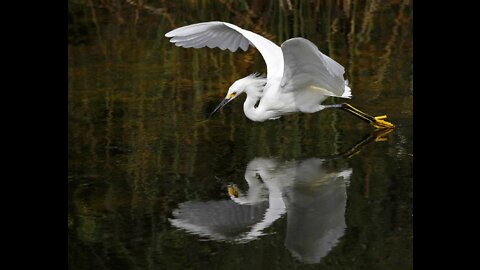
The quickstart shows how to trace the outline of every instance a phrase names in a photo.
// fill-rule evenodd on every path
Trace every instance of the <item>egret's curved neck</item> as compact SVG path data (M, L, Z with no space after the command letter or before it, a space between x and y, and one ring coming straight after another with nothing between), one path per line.
M255 105L260 99L260 97L258 96L250 95L249 96L247 92L247 97L244 103L244 112L245 114L250 120L255 121L263 121L265 120L260 120L261 116L260 117L259 113L255 107Z
M246 117L253 121L262 122L271 118L275 117L274 113L270 111L266 111L261 109L261 106L254 108L257 103L261 98L260 96L256 95L252 95L247 93L247 97L244 104L244 112L246 116Z

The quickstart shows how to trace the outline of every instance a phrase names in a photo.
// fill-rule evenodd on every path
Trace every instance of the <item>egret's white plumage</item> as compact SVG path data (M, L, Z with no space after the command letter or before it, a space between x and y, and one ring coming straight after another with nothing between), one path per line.
M257 34L226 22L214 21L194 24L175 29L165 34L165 36L171 38L170 41L181 47L188 48L201 48L206 46L210 48L219 48L223 50L228 49L234 53L239 48L246 51L250 45L256 47L262 55L265 60L267 67L267 74L271 77L281 77L283 72L283 60L281 48L269 40Z
M320 104L329 96L345 98L351 98L351 91L343 77L344 68L332 59L320 52L313 43L303 38L293 38L286 41L280 47L269 40L257 34L226 22L212 21L185 26L171 31L166 34L175 45L187 48L200 48L204 47L226 49L234 52L240 48L245 51L251 46L256 47L263 57L267 66L267 78L248 76L236 81L229 89L225 100L215 110L219 109L245 91L247 98L244 105L245 116L254 121L264 121L270 119L275 119L283 115L298 112L313 113L326 108Z

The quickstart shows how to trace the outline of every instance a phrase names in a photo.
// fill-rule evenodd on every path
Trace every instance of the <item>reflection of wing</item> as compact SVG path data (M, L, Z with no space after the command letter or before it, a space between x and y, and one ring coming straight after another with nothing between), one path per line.
M287 209L287 233L285 245L295 257L305 263L318 263L337 243L339 238L343 236L346 227L345 218L345 212L347 196L346 191L346 183L350 176L353 170L349 169L334 173L327 173L323 170L319 170L316 174L314 168L321 169L317 165L321 164L320 160L316 159L313 159L302 162L299 168L298 172L303 172L302 180L310 179L310 182L302 181L298 182L288 190L285 193Z
M173 226L204 237L215 240L239 240L245 236L253 225L261 222L268 207L268 201L253 205L241 205L229 200L223 200L221 201L210 201L206 202L192 201L188 201L180 204L178 209L173 211L174 218L169 220Z
M282 89L287 92L292 91L308 90L304 93L313 93L317 92L322 95L342 97L350 97L350 90L347 86L343 77L344 72L344 68L339 64L329 57L320 52L316 46L311 42L303 38L293 38L284 42L281 46L284 59L284 72L281 84Z

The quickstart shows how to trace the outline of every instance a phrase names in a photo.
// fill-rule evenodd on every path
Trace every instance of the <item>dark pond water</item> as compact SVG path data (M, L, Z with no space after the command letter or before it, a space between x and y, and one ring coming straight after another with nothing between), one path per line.
M68 180L68 259L72 269L412 269L412 169L413 157L412 134L412 1L357 1L353 0L325 1L149 1L69 0L68 83L69 147ZM374 115L386 114L397 127L390 134L381 134L346 112L332 109L309 115L297 114L262 123L251 122L243 114L243 96L231 103L210 120L204 121L208 114L223 98L230 84L253 72L265 72L266 68L260 54L254 49L233 53L216 49L183 49L170 44L163 34L176 27L209 20L227 21L266 36L278 44L289 38L303 36L316 44L320 50L344 66L352 88L353 98L350 103ZM342 102L331 98L327 103Z

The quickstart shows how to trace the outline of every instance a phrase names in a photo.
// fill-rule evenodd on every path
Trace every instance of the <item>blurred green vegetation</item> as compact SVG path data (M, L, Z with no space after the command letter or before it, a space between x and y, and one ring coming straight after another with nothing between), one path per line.
M412 269L412 93L412 2L399 0L381 1L332 0L328 1L217 1L69 0L68 15L68 114L69 160L68 191L69 269L297 269L301 268L354 269ZM208 114L223 97L232 82L255 71L266 72L263 60L255 49L233 53L216 49L182 49L170 44L163 34L176 27L209 20L228 21L269 38L278 44L289 38L301 36L313 41L320 50L344 66L353 91L352 104L375 115L386 114L398 127L389 137L389 141L370 145L349 160L354 173L348 190L347 231L338 246L318 265L299 265L283 246L285 220L274 223L268 230L275 233L253 242L237 245L198 240L194 236L172 229L167 220L172 209L185 200L208 200L226 198L225 182L243 183L244 168L253 157L273 156L288 160L331 155L345 150L371 131L371 127L340 111L326 111L311 115L300 114L262 123L250 122L243 114L243 97L230 104L211 120L204 121Z

